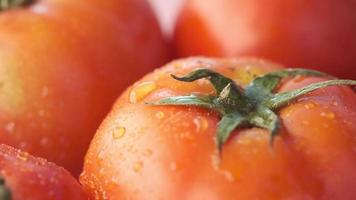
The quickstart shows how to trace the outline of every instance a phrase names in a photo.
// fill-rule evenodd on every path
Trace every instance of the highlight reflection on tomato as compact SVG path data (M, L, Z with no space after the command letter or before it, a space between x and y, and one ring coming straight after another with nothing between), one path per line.
M152 102L159 102L169 97L209 95L217 95L208 79L201 79L188 83L172 79L171 74L181 77L197 69L210 69L233 80L235 84L246 89L247 85L258 76L284 69L280 65L257 59L231 59L189 58L174 61L146 76L125 91L118 100L110 113L97 131L86 156L83 173L79 180L92 198L135 199L285 199L356 199L354 187L356 183L356 153L353 149L356 144L356 118L355 93L347 86L324 87L299 97L277 110L281 125L271 150L270 142L271 136L268 130L252 125L235 129L223 144L220 154L217 147L217 131L221 117L216 111L192 106L151 105ZM283 78L274 93L281 93L327 81L326 77L311 75L299 76ZM261 121L268 120L268 116L255 121L257 125Z

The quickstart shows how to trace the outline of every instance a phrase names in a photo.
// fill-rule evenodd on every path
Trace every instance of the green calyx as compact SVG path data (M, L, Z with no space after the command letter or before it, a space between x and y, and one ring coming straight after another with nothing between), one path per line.
M33 3L34 0L0 0L0 11L1 11L12 8L16 7L25 6L30 4Z
M192 82L202 78L207 78L210 82L216 91L216 95L195 95L179 96L164 98L152 104L157 106L166 105L197 106L216 111L221 115L221 119L218 124L217 133L217 146L220 151L222 146L229 138L234 129L244 127L258 127L266 129L271 133L270 144L272 145L275 137L278 133L280 128L280 121L279 117L276 113L276 111L302 95L324 87L336 85L356 85L356 81L352 80L331 80L312 84L303 88L291 91L279 93L272 93L276 88L282 79L287 77L306 76L332 77L324 73L312 70L302 69L291 69L275 71L256 78L244 89L240 87L231 79L209 69L198 69L182 77L171 76L177 80L187 82Z
M0 200L9 200L13 199L11 197L11 193L8 187L6 187L5 182L5 181L0 175Z

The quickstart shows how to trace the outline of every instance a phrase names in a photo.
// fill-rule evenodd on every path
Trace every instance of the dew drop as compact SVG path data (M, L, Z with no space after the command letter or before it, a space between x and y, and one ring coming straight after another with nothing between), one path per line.
M303 106L307 109L311 109L315 107L316 105L313 103L308 103Z
M19 152L19 154L17 154L17 158L23 161L26 161L28 158L29 154L26 152Z
M310 125L310 122L308 121L303 121L301 122L305 125Z
M104 156L104 151L100 151L98 154L98 158L101 160L103 160Z
M45 137L40 140L40 144L41 146L45 146L48 145L49 141L49 138Z
M146 149L143 153L144 156L151 156L153 153L151 149Z
M176 171L177 167L176 163L175 162L171 162L169 165L170 170L172 171Z
M326 118L329 119L334 119L335 118L335 114L332 112L321 112L320 114L321 116Z
M136 103L144 98L151 92L155 89L156 89L156 84L153 82L144 82L136 86L134 86L134 87L131 91L129 95L129 99L130 103Z
M118 139L122 138L125 134L126 130L124 127L119 127L115 128L112 132L112 136L114 139Z
M164 112L160 111L155 114L156 118L161 119L163 119L165 115Z
M15 123L14 122L11 122L7 123L4 127L5 131L7 131L9 133L13 133L15 129Z
M42 98L46 98L44 97L48 96L48 92L49 90L47 86L44 86L42 89L41 94Z
M140 162L136 162L134 165L134 168L133 168L135 172L137 172L141 171L141 170L143 166L143 162L142 161L138 161Z
M193 121L194 125L195 123L196 128L196 132L199 132L197 133L205 131L208 127L209 125L207 119L204 117L196 117Z

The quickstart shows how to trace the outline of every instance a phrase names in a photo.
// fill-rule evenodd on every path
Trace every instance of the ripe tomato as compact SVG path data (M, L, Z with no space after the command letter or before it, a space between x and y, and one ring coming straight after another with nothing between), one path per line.
M296 101L280 109L278 113L281 121L281 127L271 149L269 131L259 128L236 129L222 148L220 155L216 147L216 132L220 116L213 111L192 106L154 106L147 104L167 97L194 94L214 94L211 84L204 79L190 83L186 83L175 80L168 75L183 75L197 68L208 68L231 78L240 86L244 86L257 76L271 71L282 69L279 65L256 59L224 59L190 58L172 62L164 67L149 74L129 88L117 101L111 112L100 126L91 144L85 159L84 170L80 178L85 190L95 199L257 199L356 199L354 187L356 180L356 134L356 95L350 88L342 86L324 88L303 96ZM325 79L320 77L298 76L294 78L284 79L277 90L281 92L303 87Z
M176 51L179 56L198 55L221 56L235 56L239 55L258 56L278 61L290 67L306 67L324 71L337 76L356 79L356 18L355 14L356 4L355 0L296 0L292 1L278 0L191 0L186 2L177 23L175 33L175 41Z
M156 20L146 1L142 0L119 0L115 1L83 0L63 0L59 1L51 0L35 1L29 5L2 10L0 15L0 86L0 141L27 151L37 156L41 156L66 168L75 175L79 175L84 155L91 139L99 123L109 110L117 95L133 81L164 62L167 54L165 45Z
M80 200L88 199L80 185L70 174L70 173L61 167L59 167L52 163L48 162L44 159L32 156L27 153L6 145L0 144L0 179L3 184L0 184L0 199L5 200L11 199L14 200L60 200L65 199L72 200L70 199Z

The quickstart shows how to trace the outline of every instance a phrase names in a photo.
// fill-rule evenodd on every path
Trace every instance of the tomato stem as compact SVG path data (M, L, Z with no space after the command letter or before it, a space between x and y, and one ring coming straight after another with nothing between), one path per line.
M29 5L29 4L33 3L34 0L0 0L0 11L1 11L12 8L23 6Z
M352 80L330 80L312 84L306 87L288 92L278 93L273 93L275 89L283 78L298 76L316 76L333 78L332 76L318 71L303 69L289 69L272 72L256 78L244 89L240 87L231 79L209 69L198 69L182 77L171 76L177 80L187 82L192 82L202 78L207 78L213 86L216 91L216 95L193 95L170 97L162 99L152 104L155 105L171 105L194 106L201 107L215 111L221 115L221 120L218 125L217 132L217 146L220 151L222 146L229 138L233 130L239 127L258 127L267 129L271 133L270 144L273 145L273 141L280 128L280 119L276 112L282 107L299 97L312 91L325 87L337 85L356 85L356 81Z

